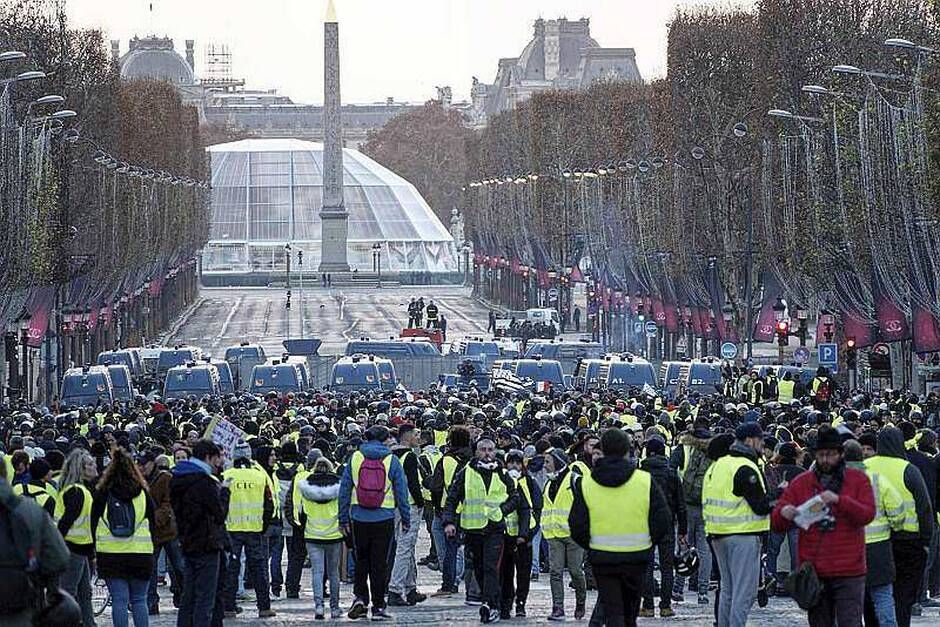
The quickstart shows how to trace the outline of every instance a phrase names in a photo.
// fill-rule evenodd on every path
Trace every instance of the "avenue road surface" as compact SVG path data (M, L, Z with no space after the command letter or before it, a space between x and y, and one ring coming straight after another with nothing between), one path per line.
M449 340L471 335L486 335L488 309L470 297L470 289L462 287L416 287L304 289L302 298L296 285L292 291L291 309L286 309L286 288L202 288L198 299L168 331L163 342L167 345L186 344L198 346L215 357L222 357L226 347L245 341L262 343L268 356L281 355L283 339L301 337L301 323L304 337L316 337L322 340L321 355L343 354L347 340L362 337L381 339L398 335L408 322L407 306L411 298L424 297L426 304L433 300L447 320Z

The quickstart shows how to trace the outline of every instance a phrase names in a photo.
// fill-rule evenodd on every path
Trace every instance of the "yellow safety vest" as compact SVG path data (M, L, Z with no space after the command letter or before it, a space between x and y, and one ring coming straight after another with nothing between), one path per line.
M55 517L56 521L60 520L65 513L64 498L65 494L74 489L81 492L83 499L80 511L64 538L66 542L77 545L89 545L93 543L91 527L91 513L93 497L90 491L84 485L76 483L68 486L60 493L56 502Z
M864 461L866 469L878 474L882 480L887 481L900 495L903 512L903 518L897 531L919 533L919 524L914 496L906 486L904 480L904 472L910 464L907 460L881 455L876 455Z
M458 462L453 456L443 456L440 461L443 466L443 482L444 488L440 502L440 507L443 508L445 504L448 491L457 469Z
M50 483L42 487L31 484L15 484L12 489L13 493L25 497L34 499L40 507L44 507L51 497L55 502L56 496L56 492L54 488Z
M576 470L578 475L585 476L590 474L590 470L586 463L581 460L577 460L571 464L572 472Z
M503 515L500 507L508 498L508 493L505 485L500 476L498 471L492 473L488 490L480 473L468 465L465 468L463 510L460 517L460 525L462 529L470 531L484 529L489 521L498 522L503 521Z
M430 451L428 452L423 452L419 455L428 461L428 466L433 470L443 455L437 451ZM424 482L422 479L422 495L425 501L429 503L431 502L431 494L430 489L424 486Z
M339 503L337 498L325 503L320 503L303 496L300 507L306 516L304 531L305 538L309 540L337 540L343 537L338 522Z
M589 547L594 550L619 553L639 552L652 548L648 519L650 507L649 499L651 483L651 474L637 468L626 483L616 487L609 487L601 485L588 475L581 479L581 487L583 496L590 515L590 538Z
M515 510L505 516L506 535L516 538L519 534L519 527L518 514ZM520 490L529 506L531 512L533 505L530 491L524 475L517 480L514 480L516 488Z
M305 470L298 470L294 477L291 489L292 515L294 522L299 522L299 517L302 505L303 497L299 487L301 481L305 480L312 472Z
M448 435L448 431L444 430L434 430L434 442L435 446L441 447L446 445Z
M865 528L865 543L870 544L890 540L891 532L894 528L899 530L904 518L902 499L900 494L889 481L882 477L879 473L864 467L863 469L872 484L876 508L875 517Z
M570 537L568 518L573 501L572 482L572 476L570 472L565 476L553 500L550 495L550 483L546 484L543 494L542 528L543 536L547 539Z
M683 458L682 463L677 470L678 475L680 480L684 477L684 473L688 467L693 450L693 446L689 444L682 444L683 454Z
M733 494L734 476L740 468L746 466L751 468L756 472L763 488L764 479L758 465L749 459L744 457L726 455L713 463L704 478L702 490L703 512L706 534L726 535L764 532L769 530L769 516L755 514L743 497L738 497Z
M392 456L390 453L382 460L385 467L386 479L385 490L381 507L387 509L394 509L395 505L395 500L390 477L391 471ZM353 453L351 461L351 475L353 483L352 497L351 501L352 505L358 505L358 500L356 490L361 466L366 457L360 450Z
M795 381L789 380L780 380L778 383L778 401L782 404L788 404L794 399Z
M223 472L223 479L230 480L230 498L228 515L226 519L226 529L230 532L239 532L260 533L263 529L263 522L265 495L265 490L271 480L263 470L252 466L244 468L231 468Z
M142 490L132 501L135 518L135 531L130 537L116 537L112 535L107 523L108 517L108 509L107 504L97 526L96 543L96 552L110 554L142 554L149 555L153 553L153 547L149 527L149 522L146 517L147 493Z

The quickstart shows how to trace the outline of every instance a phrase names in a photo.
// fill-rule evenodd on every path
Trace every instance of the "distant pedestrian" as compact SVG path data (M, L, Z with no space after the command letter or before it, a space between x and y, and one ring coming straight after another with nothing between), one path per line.
M441 331L442 335L442 341L445 342L447 341L447 326L448 322L443 313L442 315L441 313L438 325Z
M496 317L495 312L491 310L488 314L488 323L487 332L496 335Z
M575 327L575 332L580 334L581 322L581 311L579 307L575 306L573 314L573 320Z
M438 324L439 322L439 309L432 299L426 307L427 326L432 329L439 328Z

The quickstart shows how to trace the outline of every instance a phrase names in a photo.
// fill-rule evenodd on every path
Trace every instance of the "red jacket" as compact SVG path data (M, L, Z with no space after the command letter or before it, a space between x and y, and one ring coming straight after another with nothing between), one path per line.
M799 562L809 561L813 563L820 577L852 577L864 575L867 571L864 527L873 520L876 511L872 486L868 478L861 470L846 468L838 503L830 506L836 522L834 530L823 532L816 523L807 530L799 528L798 549ZM773 531L782 532L794 526L793 522L782 517L780 511L786 504L797 506L825 490L812 470L801 474L791 481L777 502L771 515L771 527Z

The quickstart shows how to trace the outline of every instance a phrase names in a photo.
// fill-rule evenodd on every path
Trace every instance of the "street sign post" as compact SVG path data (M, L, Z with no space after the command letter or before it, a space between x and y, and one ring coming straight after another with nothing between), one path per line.
M818 360L820 365L832 366L838 363L838 345L834 343L824 343L818 345Z
M811 355L809 349L801 346L794 351L794 361L799 364L805 364L809 363Z
M634 323L634 334L640 335L643 331L643 326L644 326L642 322L638 321Z
M645 328L647 336L651 338L656 337L658 330L658 324L654 321L651 320L646 322Z
M721 345L720 350L721 357L726 360L732 360L736 358L738 351L736 344L730 342L726 342Z

